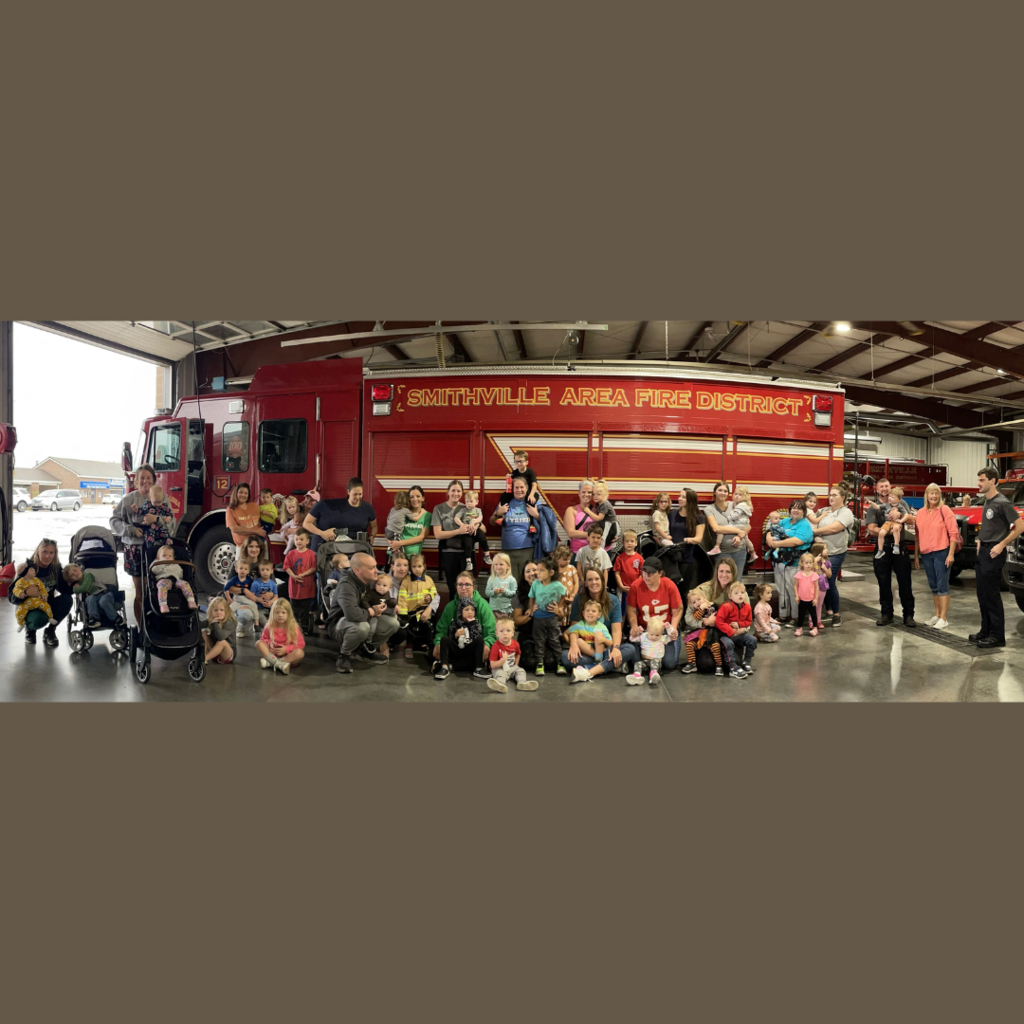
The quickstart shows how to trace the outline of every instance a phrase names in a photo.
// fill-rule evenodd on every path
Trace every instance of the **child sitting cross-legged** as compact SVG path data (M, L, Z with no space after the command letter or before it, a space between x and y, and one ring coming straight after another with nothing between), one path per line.
M256 646L261 656L260 666L264 669L271 668L275 671L287 675L291 667L301 661L304 656L305 641L301 629L295 619L290 602L283 598L278 598L271 607L269 621L264 628Z
M514 621L507 617L495 617L496 641L492 646L489 653L489 661L492 675L487 685L492 691L504 693L508 691L508 686L514 682L518 690L530 691L537 690L539 683L535 680L528 680L524 669L519 667L521 655L520 647L514 638Z
M688 674L698 671L697 660L697 651L705 647L711 652L715 665L715 676L724 678L724 666L728 665L723 647L719 639L719 633L715 627L716 608L699 588L688 592L684 621L688 631L685 637L686 662L681 669L682 674Z
M257 565L258 577L250 581L247 590L252 594L258 609L259 623L262 627L268 621L270 609L278 596L278 587L274 575L274 563L268 559L261 559Z
M761 584L755 588L754 595L758 599L754 608L753 617L756 639L760 642L774 643L778 642L781 626L773 616L770 602L773 589L772 584Z
M229 664L234 660L236 653L236 642L235 637L236 621L227 601L223 596L217 596L210 600L207 610L207 621L202 631L205 648L205 661L209 663L215 661L222 664Z
M581 608L582 620L569 628L568 633L576 635L579 653L594 660L595 664L590 669L578 664L574 669L570 683L591 681L593 671L601 665L606 651L612 647L614 642L608 629L600 620L602 608L597 600L587 600Z

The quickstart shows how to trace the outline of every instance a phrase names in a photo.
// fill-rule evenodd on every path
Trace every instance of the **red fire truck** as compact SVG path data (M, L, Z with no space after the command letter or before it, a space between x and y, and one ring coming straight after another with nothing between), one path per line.
M224 520L224 507L233 484L248 481L255 496L263 486L283 495L317 489L323 497L344 497L347 479L359 475L382 528L395 491L417 484L425 489L428 508L444 500L448 482L456 478L481 492L481 505L488 514L504 489L515 449L527 449L545 498L560 515L575 501L579 481L586 477L606 479L623 526L646 526L655 493L690 485L708 503L717 480L746 484L754 502L754 541L767 514L812 489L822 494L842 475L843 395L841 388L819 382L779 380L672 364L468 365L446 368L364 370L359 360L346 359L260 367L246 390L182 399L172 416L147 419L133 461L129 444L125 446L126 468L152 463L178 518L177 534L191 544L203 588L213 592L228 578L234 551ZM436 542L429 539L424 550L436 558Z

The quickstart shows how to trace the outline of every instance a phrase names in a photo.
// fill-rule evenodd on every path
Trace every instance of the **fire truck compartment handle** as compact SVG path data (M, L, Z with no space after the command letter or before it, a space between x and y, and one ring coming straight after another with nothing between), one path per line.
M180 486L170 487L170 491L175 492L180 492L184 489Z

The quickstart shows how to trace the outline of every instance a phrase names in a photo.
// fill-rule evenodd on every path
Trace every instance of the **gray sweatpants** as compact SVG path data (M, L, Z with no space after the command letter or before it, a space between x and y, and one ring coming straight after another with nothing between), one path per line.
M380 644L386 642L389 637L399 629L399 623L396 616L375 616L366 622L354 623L341 620L334 632L334 638L340 641L342 655L350 655L363 643Z

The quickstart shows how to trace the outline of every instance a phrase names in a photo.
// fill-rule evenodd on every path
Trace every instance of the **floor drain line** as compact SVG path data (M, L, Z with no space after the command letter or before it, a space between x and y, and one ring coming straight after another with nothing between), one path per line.
M988 649L981 649L964 638L920 624L915 628L906 627L897 617L889 628L895 629L909 634L916 635L947 648L971 657L977 657L995 653L1002 649L998 648ZM879 609L850 600L844 597L842 601L843 610L849 610L863 617L877 619L880 613Z

